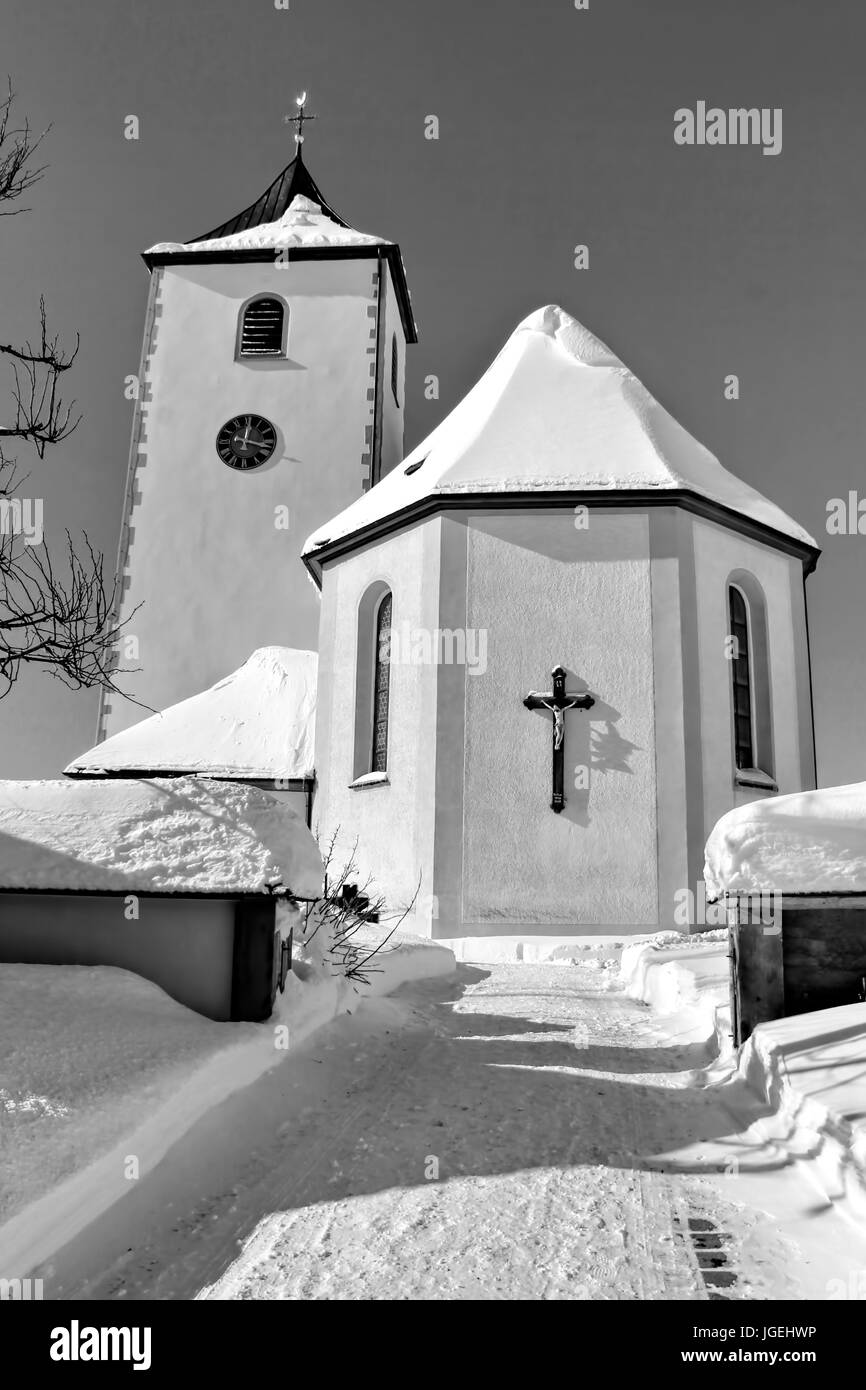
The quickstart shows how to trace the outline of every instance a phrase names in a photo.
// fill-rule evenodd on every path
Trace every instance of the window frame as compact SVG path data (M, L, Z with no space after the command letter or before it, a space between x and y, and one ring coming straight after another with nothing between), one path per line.
M394 402L397 407L401 408L398 388L399 382L399 349L396 331L392 332L391 349L391 386Z
M258 361L266 362L285 359L287 354L290 313L288 302L280 295L274 291L264 290L249 296L240 307L237 320L235 354L236 360L247 364ZM243 350L244 325L247 313L252 305L264 300L272 301L280 305L282 314L280 344L279 350L257 353Z
M396 599L393 584L384 575L366 584L358 600L356 615L356 644L354 658L354 726L352 757L352 780L348 783L351 788L369 787L389 783L388 766L391 750L393 686L389 661L387 704L387 728L384 767L374 771L374 750L376 734L376 697L382 605L390 598L391 604L390 626L393 630Z
M372 656L373 682L371 705L371 747L369 761L369 774L387 774L390 743L390 714L391 674L390 647L387 662L383 662L381 649L382 641L382 616L384 608L388 604L388 630L390 634L393 624L393 593L389 587L380 597L374 609L373 624L373 652ZM384 747L381 766L377 766L379 738L380 671L387 670L383 700L385 709L384 718Z
M744 767L739 764L737 751L738 745L736 695L736 682L735 678L736 658L731 656L731 691L733 711L734 760L736 772L740 772L759 767L759 749L755 697L755 670L752 633L753 625L748 596L737 582L728 582L728 615L730 636L735 639L731 597L734 593L738 595L743 605L743 622L745 627L746 647L745 655L749 706L749 748L751 755L751 762Z
M773 792L779 790L775 778L775 760L769 630L766 599L762 588L753 575L743 570L735 570L727 578L725 589L726 619L728 636L733 636L732 591L736 591L744 607L747 645L746 657L748 666L750 735L752 762L750 767L739 767L737 759L737 744L735 674L733 657L728 685L731 727L731 752L735 785Z

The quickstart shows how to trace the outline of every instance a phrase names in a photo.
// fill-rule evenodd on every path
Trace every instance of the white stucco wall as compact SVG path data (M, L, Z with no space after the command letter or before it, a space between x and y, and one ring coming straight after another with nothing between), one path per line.
M254 648L273 643L310 648L317 644L318 596L298 557L306 536L360 494L372 437L376 259L291 261L285 268L267 263L184 265L162 271L146 368L139 451L122 620L142 604L125 631L138 639L138 655L121 660L121 668L142 667L123 684L157 710L203 689L242 663ZM245 300L259 292L275 292L288 302L290 317L286 360L236 359L237 316ZM278 428L275 456L261 468L245 473L226 467L215 452L216 434L228 419L244 410L263 415ZM143 717L140 709L116 698L110 702L103 733L113 733ZM289 507L290 530L275 529L275 508Z
M656 813L651 607L648 529L645 515L593 512L588 530L576 529L571 508L555 512L480 514L470 519L467 552L467 625L487 634L487 671L466 677L463 909L463 931L597 929L655 925L657 914ZM530 689L550 690L550 671L558 663L586 685L597 700L593 710L566 714L564 812L551 812L551 715L525 710L521 701ZM575 790L575 768L589 766L589 790Z
M734 785L726 581L733 570L747 570L761 584L767 600L776 774L781 792L810 784L812 744L801 561L676 507L638 511L593 506L587 530L576 528L571 508L473 513L453 509L326 566L323 592L317 758L319 781L314 817L329 833L339 825L344 845L359 840L359 860L394 904L407 902L421 874L421 899L412 926L438 937L634 932L685 924L675 918L680 890L698 888L707 831L730 806L762 793ZM362 593L378 580L394 591L394 627L467 632L477 666L392 666L389 784L352 791L357 613ZM569 672L568 689L588 688L596 702L591 710L566 714L564 811L551 811L552 717L522 706L529 690L548 690L557 663ZM589 766L589 787L575 786L575 770Z
M125 898L118 896L56 895L3 893L0 897L0 961L42 964L111 965L130 970L156 983L175 999L213 1019L224 1020L231 1016L234 924L234 903L218 899L140 897L138 903L139 919L128 921L124 914Z
M736 806L770 794L754 788L737 786L734 771L731 675L724 644L730 630L726 582L733 570L745 570L756 578L763 591L766 603L775 776L781 795L813 786L811 713L800 669L806 661L802 564L798 559L704 519L693 518L700 682L700 705L704 806L704 839L720 816Z
M403 910L420 884L419 898L407 927L428 931L432 888L435 766L436 672L435 666L392 663L390 675L390 710L387 783L352 789L355 730L358 606L369 585L382 580L393 593L392 626L430 629L437 625L440 520L434 519L324 568L316 740L317 789L312 822L323 848L334 831L339 830L338 859L341 868L356 841L360 882L371 874L376 889L384 893L389 909Z

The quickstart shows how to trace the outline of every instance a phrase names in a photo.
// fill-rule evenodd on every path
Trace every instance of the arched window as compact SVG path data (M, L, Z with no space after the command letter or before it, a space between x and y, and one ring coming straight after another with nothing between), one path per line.
M392 596L389 590L380 600L376 616L375 634L373 710L373 728L371 772L385 772L387 767L390 679L390 634L392 615Z
M748 769L756 766L751 674L750 669L748 612L744 596L740 589L733 585L729 587L730 633L733 638L731 664L733 696L735 761L737 769Z
M358 608L355 695L355 723L353 765L353 780L366 783L374 773L382 775L376 780L384 780L388 765L390 700L391 646L390 636L393 616L393 599L390 587L384 580L378 580L369 586L361 596Z
M273 296L261 295L248 302L242 311L239 340L239 351L241 356L281 356L284 350L286 319L285 306L281 300Z
M395 403L399 406L400 404L398 388L399 372L399 354L396 334L392 334L391 351L391 379L392 391Z
M747 571L735 571L728 580L728 612L729 620L734 761L737 781L769 788L775 788L768 633L765 598L760 585Z

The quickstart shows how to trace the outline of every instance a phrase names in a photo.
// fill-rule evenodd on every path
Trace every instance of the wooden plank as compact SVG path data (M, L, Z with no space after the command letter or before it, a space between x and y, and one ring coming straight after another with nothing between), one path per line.
M732 965L732 996L735 1018L734 1040L737 1046L744 1043L758 1024L784 1016L783 930L766 926L748 910L748 906L738 903L732 912L730 922Z
M232 981L230 1021L264 1021L271 1015L275 996L277 969L275 965L275 953L278 947L275 903L274 899L248 899L235 902Z
M836 902L831 906L816 907L813 903L788 909L785 914L785 941L784 962L786 1007L789 1013L800 1013L862 1001L866 993L866 908Z

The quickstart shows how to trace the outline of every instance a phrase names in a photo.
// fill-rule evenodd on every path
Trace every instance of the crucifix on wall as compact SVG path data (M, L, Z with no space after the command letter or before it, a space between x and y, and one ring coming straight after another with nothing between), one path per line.
M552 792L551 809L557 814L561 812L565 804L564 789L564 758L565 712L570 709L590 709L596 701L590 695L565 691L566 671L562 666L556 666L552 672L553 690L546 693L530 691L522 703L529 709L546 708L552 712Z

